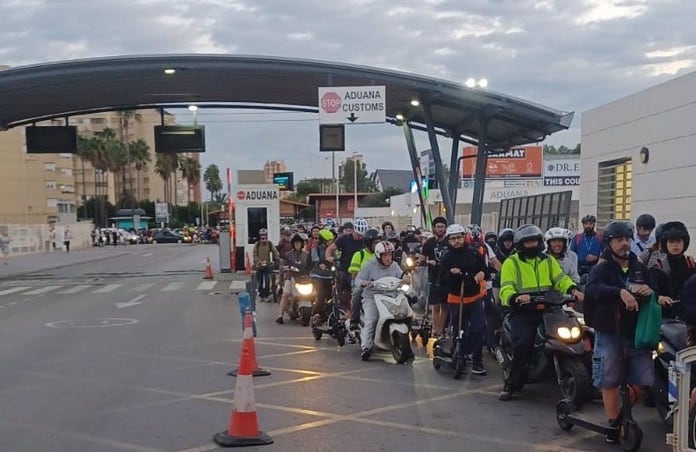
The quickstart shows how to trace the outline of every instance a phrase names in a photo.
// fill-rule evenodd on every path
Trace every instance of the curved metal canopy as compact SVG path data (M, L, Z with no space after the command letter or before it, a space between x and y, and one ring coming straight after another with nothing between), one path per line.
M488 148L505 147L541 141L548 135L569 127L574 114L560 111L480 88L468 88L458 83L409 73L338 63L264 56L191 54L187 55L153 55L123 56L66 61L11 68L0 72L0 127L5 129L44 120L102 111L183 106L194 103L202 107L257 106L282 110L317 111L318 99L317 88L323 86L386 85L387 121L396 122L396 115L403 115L413 127L426 127L422 109L411 104L414 99L430 106L433 125L437 132L449 136L459 136L465 141L476 141L482 119L488 121ZM174 69L176 73L166 74L165 69Z

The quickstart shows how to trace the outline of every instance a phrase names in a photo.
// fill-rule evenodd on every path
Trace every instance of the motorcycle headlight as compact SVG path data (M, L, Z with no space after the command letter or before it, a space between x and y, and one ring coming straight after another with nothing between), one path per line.
M657 348L657 352L658 354L662 354L664 352L665 348L665 347L662 341L661 340L658 344Z
M392 316L393 316L398 319L406 317L408 314L408 309L407 304L403 303L399 305L390 305L392 304L387 305L388 310Z
M577 339L580 337L581 333L581 329L578 327L572 327L570 330L571 338L573 339Z
M411 268L415 266L415 262L413 258L409 256L409 257L406 258L405 263L406 267Z
M401 291L404 292L408 292L410 290L410 286L407 284L403 284L400 288Z
M572 336L571 329L570 329L566 327L560 327L558 328L557 329L557 336L564 340L571 339Z
M311 283L305 284L301 284L295 283L295 288L300 295L302 295L307 296L312 294L313 290L313 286Z

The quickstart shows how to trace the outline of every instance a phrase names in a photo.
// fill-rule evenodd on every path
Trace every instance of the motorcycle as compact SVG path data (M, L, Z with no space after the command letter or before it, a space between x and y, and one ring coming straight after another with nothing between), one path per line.
M657 350L653 353L655 374L654 383L650 388L650 392L652 396L651 400L654 404L661 418L667 426L671 426L673 422L673 416L677 408L676 400L672 400L668 392L668 388L670 380L670 369L673 363L676 359L676 353L681 350L687 347L688 327L683 321L676 319L664 319L661 325L661 335Z
M313 283L309 275L302 274L298 268L294 266L290 266L288 276L292 283L292 291L290 295L291 300L290 305L290 316L291 320L300 319L303 326L309 326L314 302L316 298L316 291Z
M269 295L264 298L259 296L259 300L264 301L271 302L269 301L279 302L277 284L278 277L277 279L278 272L276 264L274 262L262 261L256 265L257 273L256 271L257 278L260 270L264 270L265 274L261 277L268 277ZM258 289L259 280L257 280L256 284Z
M313 335L316 340L320 340L325 333L336 339L337 343L340 347L344 346L346 341L347 331L343 320L350 317L350 306L346 307L341 301L341 297L338 278L340 277L334 268L331 269L334 273L332 296L327 302L325 306L325 316L327 320L322 324L312 328Z
M384 350L390 350L397 363L404 363L414 356L410 341L410 333L414 316L406 295L410 289L409 284L403 284L400 278L387 276L371 282L369 287L374 291L374 298L378 312L378 318L375 330L374 346ZM346 319L345 324L346 331L350 330L350 319ZM358 326L364 327L362 317Z
M592 388L588 370L583 361L587 355L582 326L573 312L562 308L575 299L552 290L540 295L534 295L529 302L520 304L520 309L535 309L543 312L543 319L538 326L533 351L527 364L527 383L540 382L552 368L556 375L558 384L564 399L570 400L577 408L592 398ZM512 335L509 310L504 316L501 334L501 346L496 349L496 357L501 365L505 379L509 378L512 359Z

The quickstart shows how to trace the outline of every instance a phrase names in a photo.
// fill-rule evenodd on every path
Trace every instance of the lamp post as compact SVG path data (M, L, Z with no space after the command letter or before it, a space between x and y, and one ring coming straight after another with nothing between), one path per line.
M335 152L336 151L332 151L332 178L334 186L335 194L335 213L334 218L336 222L340 222L339 209L339 184L336 178Z
M354 194L353 198L354 202L354 219L356 216L358 206L357 195L357 176L358 170L357 166L358 162L356 157L357 153L354 152L353 155L354 177Z

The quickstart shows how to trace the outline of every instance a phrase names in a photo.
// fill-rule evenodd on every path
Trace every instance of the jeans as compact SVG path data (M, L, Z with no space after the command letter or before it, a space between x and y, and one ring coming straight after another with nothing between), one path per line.
M513 356L511 365L510 378L508 383L513 391L518 391L522 389L526 383L527 375L526 366L534 347L534 341L538 325L543 321L543 313L539 312L527 312L514 307L510 314Z
M363 321L364 325L360 332L361 345L361 349L371 349L373 345L376 326L379 316L378 310L374 298L362 298Z
M332 295L332 291L333 287L332 283L332 279L328 279L312 277L312 281L316 290L316 300L312 311L312 315L316 314L320 314L322 321L326 320L326 315L325 310L326 302Z
M459 357L464 358L471 353L473 361L478 364L482 363L482 357L483 335L485 328L485 313L484 298L467 304L451 303L448 304L450 318L453 331L453 345L459 336L459 322L460 308L462 314L461 329L463 332L459 349Z

